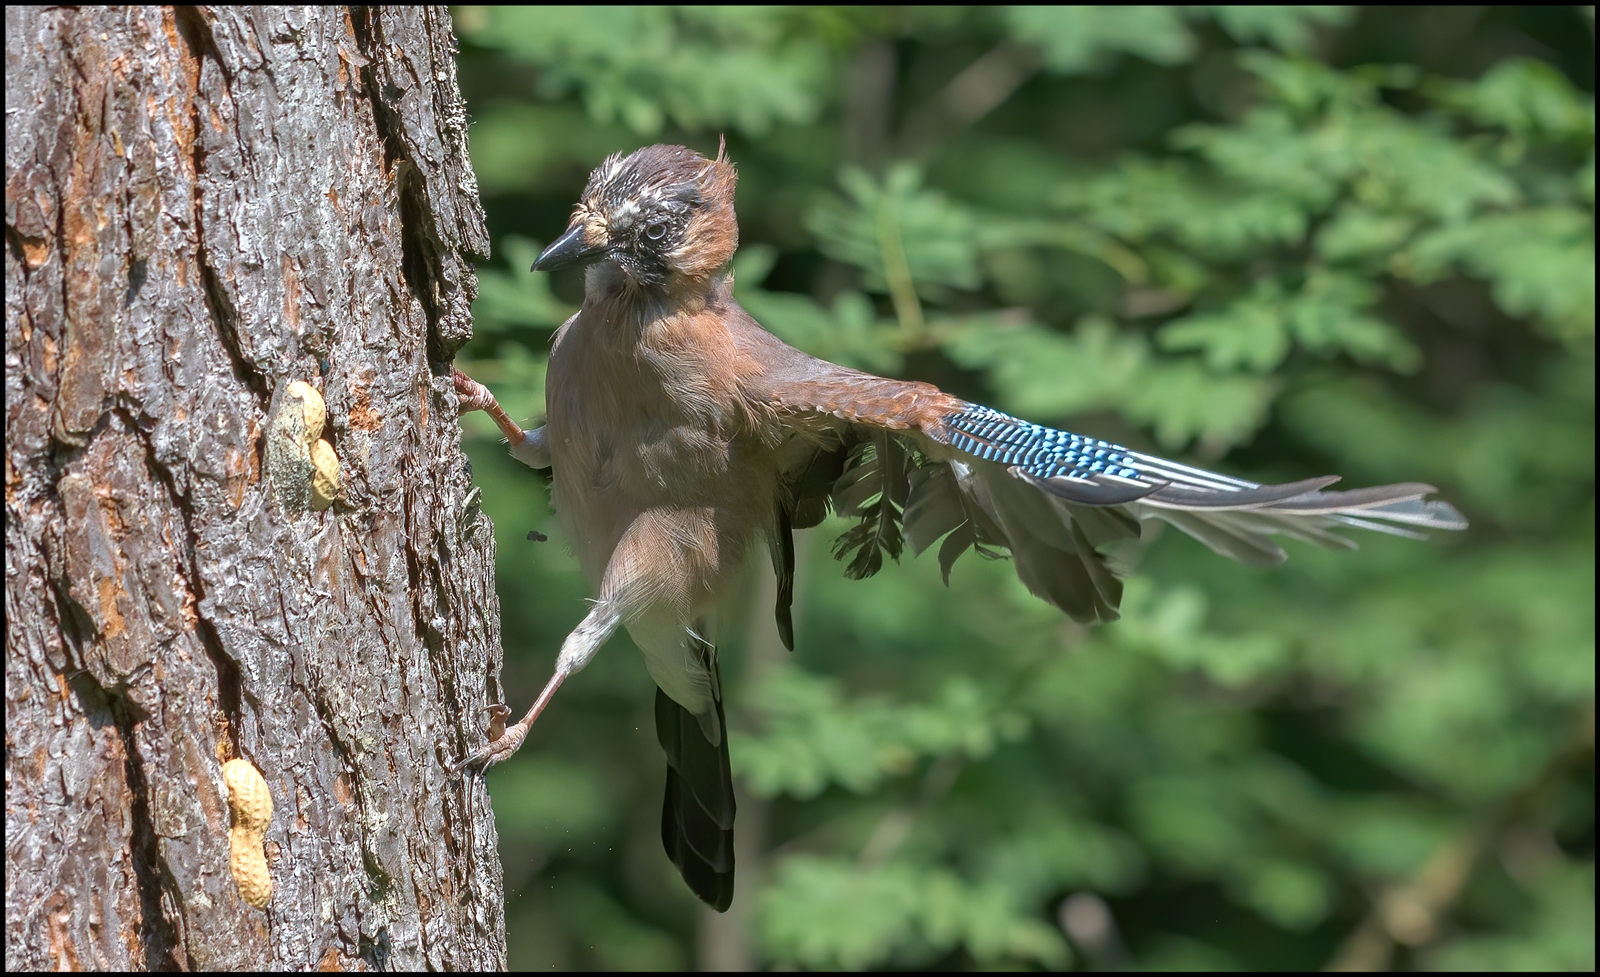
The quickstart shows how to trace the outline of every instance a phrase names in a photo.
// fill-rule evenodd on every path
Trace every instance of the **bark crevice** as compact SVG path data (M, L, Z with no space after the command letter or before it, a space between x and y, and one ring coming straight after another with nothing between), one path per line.
M351 24L366 61L359 69L366 95L371 105L374 123L383 146L386 168L393 174L401 221L402 275L412 295L418 300L428 323L428 350L430 364L436 376L449 375L449 363L461 343L446 344L439 327L445 311L443 293L449 286L441 257L444 246L439 236L425 180L404 137L404 126L391 104L407 93L393 82L380 84L375 60L383 32L376 7L352 8Z
M182 526L182 571L195 618L195 630L203 649L216 672L218 705L224 714L230 756L239 756L239 731L242 720L242 682L239 664L226 650L215 624L205 610L206 590L196 542L200 537L188 493L180 489L171 467L160 459L151 433L124 410L123 422L128 432L137 438L144 450L147 473L165 490L168 504Z
M138 943L143 970L189 970L184 945L182 921L168 918L168 907L181 914L181 896L173 872L163 856L151 809L150 786L137 733L138 726L148 718L147 712L128 695L127 681L108 689L86 669L75 673L68 682L84 711L91 716L98 713L109 718L121 744L131 833L130 865L136 882L141 913Z
M264 375L244 352L238 330L238 313L209 257L205 241L205 223L203 217L203 202L200 198L200 176L203 172L204 153L196 140L193 163L197 177L193 216L196 233L196 261L202 278L204 302L215 332L230 361L234 377L251 391L264 415L271 401L271 386ZM199 124L198 107L195 108L195 125Z
M216 66L226 89L233 80L218 47L215 36L201 8L193 6L174 7L177 27L193 64L193 96L188 107L192 144L190 163L194 174L192 214L196 246L196 261L204 285L203 296L214 329L231 362L234 376L252 392L264 413L271 401L271 384L252 360L246 355L238 331L238 308L228 295L216 268L210 259L207 248L204 191L206 184L206 151L200 134L204 125L201 103L202 62L208 59Z

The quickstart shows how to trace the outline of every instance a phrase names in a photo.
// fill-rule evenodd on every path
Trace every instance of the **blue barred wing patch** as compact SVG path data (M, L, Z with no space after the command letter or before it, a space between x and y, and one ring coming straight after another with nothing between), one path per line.
M1133 453L1125 447L1028 422L988 407L973 404L967 409L944 417L952 447L982 459L1017 468L1040 479L1061 478L1092 479L1099 475L1146 481L1134 465Z

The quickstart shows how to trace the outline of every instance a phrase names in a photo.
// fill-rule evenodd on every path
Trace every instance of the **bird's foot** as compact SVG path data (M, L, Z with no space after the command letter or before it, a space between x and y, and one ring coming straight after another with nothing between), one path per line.
M449 765L448 772L453 778L469 767L479 767L486 769L507 759L519 749L525 739L531 724L518 723L508 728L504 723L504 718L510 711L502 705L489 707L491 714L488 743L476 751Z
M498 404L490 391L482 384L469 377L458 369L453 369L453 381L459 402L459 413L465 413L476 410L491 411L498 408Z
M504 721L510 710L504 705L497 702L485 708L489 714L488 743L473 753L447 766L448 773L453 778L469 767L480 766L485 769L507 759L518 750L523 743L532 725L566 677L565 673L558 670L548 683L526 715L517 724L507 727Z

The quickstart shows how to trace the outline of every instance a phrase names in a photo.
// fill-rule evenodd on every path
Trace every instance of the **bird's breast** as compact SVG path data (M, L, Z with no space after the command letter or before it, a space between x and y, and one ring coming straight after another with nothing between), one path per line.
M750 536L769 518L776 481L776 462L751 423L726 346L698 340L692 329L659 327L619 328L617 322L590 321L587 309L559 334L549 362L546 390L555 502L585 564L601 566L618 538L639 515L652 509L712 509L729 536Z

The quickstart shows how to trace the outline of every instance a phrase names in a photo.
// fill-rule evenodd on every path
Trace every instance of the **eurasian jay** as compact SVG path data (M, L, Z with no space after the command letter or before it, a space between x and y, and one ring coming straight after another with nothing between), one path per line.
M1143 522L1167 521L1223 556L1261 566L1284 560L1273 534L1330 547L1355 548L1333 529L1349 527L1417 537L1416 528L1463 529L1467 522L1427 484L1405 483L1339 492L1326 491L1337 475L1264 486L1022 420L921 383L882 378L828 363L788 346L755 322L734 299L729 265L739 239L733 203L736 175L724 152L709 160L682 146L656 145L606 159L592 174L566 231L533 263L536 271L589 261L583 305L556 333L548 365L545 426L527 432L505 415L485 388L456 371L462 410L486 409L506 435L512 456L534 468L553 468L552 500L597 600L560 649L555 673L527 715L456 766L498 763L514 753L561 682L584 667L619 626L628 628L656 685L656 731L669 760L661 833L666 851L696 895L721 912L732 902L734 798L716 648L707 628L755 542L766 541L778 576L777 627L792 650L793 530L817 526L829 509L860 522L839 540L851 577L870 576L907 541L916 554L938 542L943 573L969 547L1009 551L1022 584L1081 623L1115 620L1122 587L1109 553L1139 538Z

